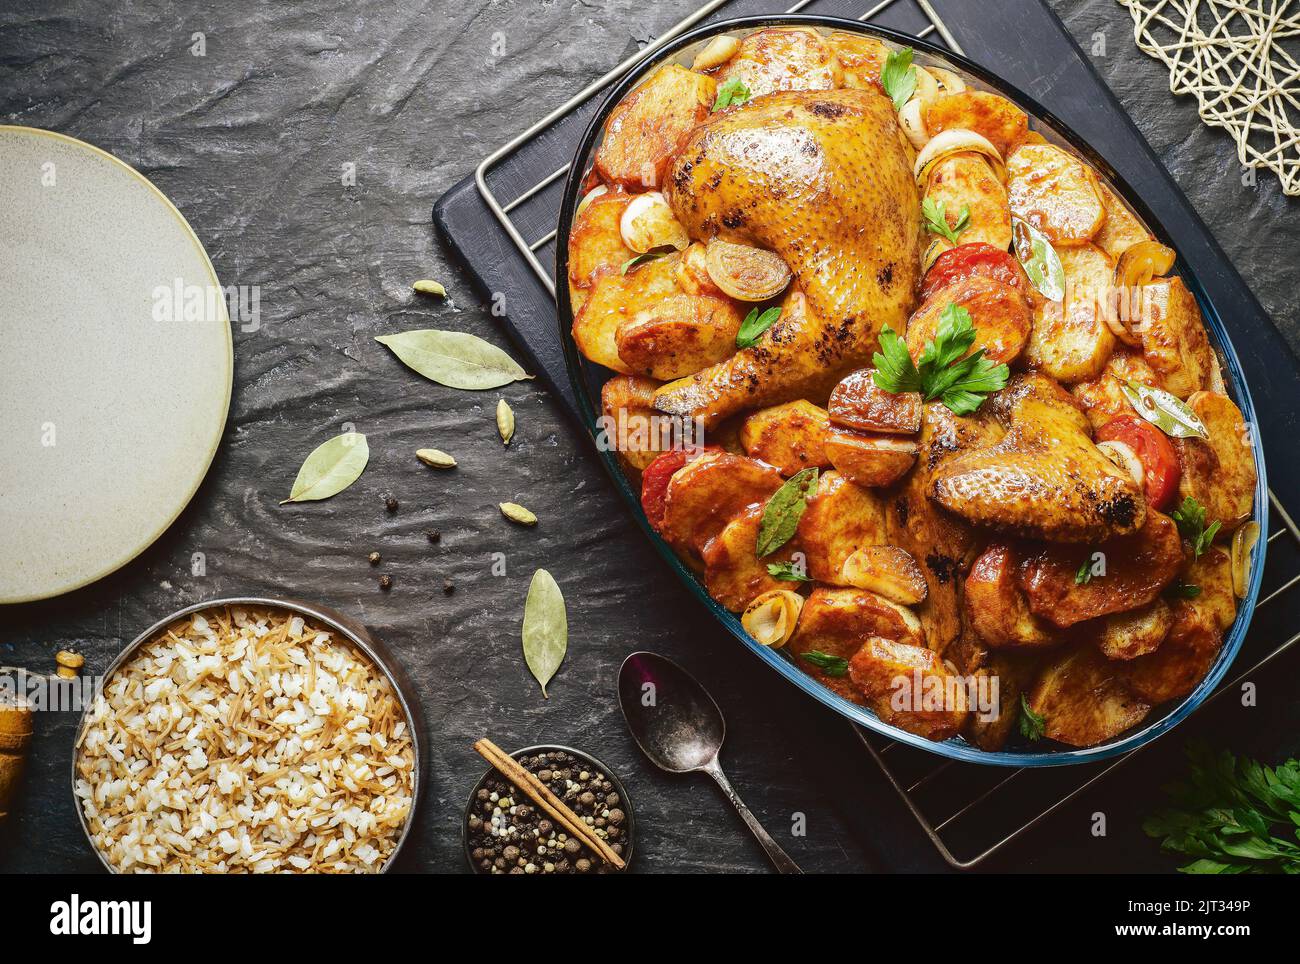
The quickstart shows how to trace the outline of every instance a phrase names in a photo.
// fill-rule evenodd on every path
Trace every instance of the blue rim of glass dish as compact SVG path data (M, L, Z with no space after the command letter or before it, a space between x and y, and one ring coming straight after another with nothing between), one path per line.
M714 601L694 574L648 524L638 497L618 462L616 453L597 445L598 452L619 493L656 550L715 618L753 653L798 688L855 723L901 743L963 762L1013 767L1033 767L1091 763L1131 751L1173 728L1202 703L1223 677L1244 641L1260 590L1268 542L1268 492L1260 432L1250 432L1258 477L1253 516L1261 531L1253 555L1248 589L1212 668L1189 695L1124 735L1093 747L1074 749L1050 742L1041 750L983 751L959 738L937 743L884 723L868 710L837 695L806 674L780 651L762 646L745 632L737 616ZM568 244L571 225L598 138L611 110L652 68L671 59L695 43L721 33L753 30L773 26L811 26L849 31L906 46L979 81L1018 104L1041 128L1065 141L1098 170L1166 245L1179 250L1142 199L1117 175L1113 168L1068 126L1019 89L962 56L896 32L840 18L814 15L784 15L733 19L699 27L650 52L612 87L592 118L580 142L565 185L556 240L556 282L557 316L569 379L573 385L584 425L595 443L597 410L592 402L592 377L596 372L614 374L581 358L571 337L572 313L568 289ZM1194 275L1178 272L1198 301L1223 364L1225 380L1249 427L1256 426L1255 410L1240 363L1222 319Z

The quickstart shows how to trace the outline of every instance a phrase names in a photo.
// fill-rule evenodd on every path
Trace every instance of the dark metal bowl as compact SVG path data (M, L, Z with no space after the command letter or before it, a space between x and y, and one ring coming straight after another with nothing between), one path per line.
M344 639L365 656L388 680L405 715L411 735L413 760L412 789L412 806L405 825L394 849L380 870L387 873L396 861L409 835L418 809L423 786L423 746L425 735L423 722L410 680L385 645L358 622L330 608L293 600L258 597L231 597L193 604L181 609L150 626L127 645L101 677L105 683L132 657L136 650L172 623L195 612L229 606L285 610L315 621ZM93 841L80 800L76 795L78 749L94 703L84 708L77 729L72 756L71 771L74 807L88 843L107 871L117 873Z
M510 753L511 757L517 760L527 755L545 752L564 752L589 762L606 775L618 794L625 814L625 834L623 859L629 870L631 866L635 839L635 815L631 799L620 779L611 768L595 756L568 746L553 744L545 744L526 747ZM484 874L471 857L468 820L474 808L478 792L490 776L497 772L495 768L489 767L471 789L462 819L462 843L466 862L475 874Z
M1179 248L1144 202L1080 136L1031 97L966 58L905 35L850 20L826 16L780 15L736 19L697 28L655 49L614 84L594 114L579 144L567 178L556 236L556 292L561 341L582 420L594 442L598 439L599 388L611 372L580 357L570 333L573 319L567 279L570 229L604 126L612 110L655 66L683 58L709 39L722 33L743 34L770 26L807 26L855 32L914 48L920 63L948 67L976 86L1006 96L1029 114L1037 129L1059 143L1065 143L1089 161L1167 247ZM1260 432L1251 431L1251 445L1258 473L1253 519L1261 526L1247 592L1212 668L1189 695L1159 709L1136 728L1098 746L1072 750L1032 743L997 752L983 751L957 737L938 744L883 722L874 713L837 695L807 675L786 656L749 638L738 618L710 598L701 582L648 524L634 490L609 446L595 446L619 493L654 547L688 588L748 650L797 687L854 722L894 740L947 757L980 764L1022 767L1087 763L1126 753L1168 731L1202 703L1223 677L1243 643L1260 589L1268 539L1268 492ZM1184 270L1179 273L1200 305L1227 384L1248 425L1257 424L1253 402L1227 329L1196 277Z

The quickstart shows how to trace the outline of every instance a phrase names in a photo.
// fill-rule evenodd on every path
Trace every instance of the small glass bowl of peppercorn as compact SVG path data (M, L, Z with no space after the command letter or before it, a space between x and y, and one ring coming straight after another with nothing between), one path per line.
M478 874L595 874L617 872L586 845L565 832L529 796L494 769L489 769L470 793L463 829L464 849L469 866ZM598 759L569 747L557 745L539 745L516 751L510 755L540 780L621 857L630 867L634 836L634 817L630 800L618 778Z

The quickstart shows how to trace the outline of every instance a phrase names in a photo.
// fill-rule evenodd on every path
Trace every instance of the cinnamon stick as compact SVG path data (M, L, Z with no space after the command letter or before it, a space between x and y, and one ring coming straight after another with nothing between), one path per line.
M603 860L619 870L625 869L626 863L603 839L533 774L502 749L488 739L480 739L474 745L475 750L506 778L525 793L553 819L571 835L583 842Z

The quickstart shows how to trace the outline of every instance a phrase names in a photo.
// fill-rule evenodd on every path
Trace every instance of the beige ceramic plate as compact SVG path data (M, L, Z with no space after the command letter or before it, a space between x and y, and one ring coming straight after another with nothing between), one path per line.
M217 278L200 242L178 211L148 180L116 158L80 141L46 131L0 125L0 406L4 420L0 443L0 604L51 597L84 585L117 569L149 546L185 508L206 472L222 434L230 401L233 367L230 325Z

